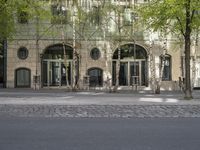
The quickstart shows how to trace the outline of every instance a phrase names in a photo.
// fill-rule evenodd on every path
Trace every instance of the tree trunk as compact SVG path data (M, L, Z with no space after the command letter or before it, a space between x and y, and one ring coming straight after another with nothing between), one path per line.
M118 59L116 63L116 73L115 71L116 75L116 80L115 85L113 91L114 92L116 92L118 90L119 84L119 77L120 69L120 65L121 51L120 44L119 42L118 49Z
M193 98L192 96L191 83L190 68L191 70L190 65L190 52L191 38L190 40L191 36L191 21L190 6L190 2L191 4L190 0L187 0L186 5L186 25L184 38L185 42L185 84L184 82L185 86L185 90L184 88L185 95L185 99L189 99L188 100Z
M66 79L65 79L67 90L69 87L68 74L68 68L67 57L65 45L64 40L63 38L63 45L64 59L65 73L65 74ZM60 81L62 82L62 76Z
M121 17L120 12L118 12L118 16L117 16L118 18L118 22L117 23L119 36L118 47L118 57L116 65L116 82L113 90L115 93L118 89L119 85L119 81L120 67L121 53L121 19L120 21Z
M160 94L160 90L163 74L163 73L165 65L164 66L165 62L165 57L167 53L167 38L164 43L163 53L161 57L161 64L159 76L158 80L156 80L156 88L155 92L156 94Z
M189 37L190 34L186 35L188 34L186 34L185 39L185 84L184 82L185 86L185 90L184 88L185 95L185 99L192 99L191 83L191 79L190 70L191 69L190 64L190 41L191 43L190 39L190 35Z

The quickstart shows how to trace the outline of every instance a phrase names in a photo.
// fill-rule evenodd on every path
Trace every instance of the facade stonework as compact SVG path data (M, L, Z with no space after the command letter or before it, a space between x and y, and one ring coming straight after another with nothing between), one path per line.
M144 31L141 37L136 30L135 32L139 35L119 40L114 38L110 38L111 33L107 33L111 27L103 33L102 29L92 28L89 35L95 35L90 39L84 32L84 38L80 36L80 33L76 31L70 23L64 25L64 30L62 29L62 25L51 25L51 22L39 22L39 32L36 31L36 23L34 19L27 24L17 24L17 31L15 36L12 40L8 40L7 53L7 75L6 88L26 87L31 88L62 87L67 86L68 82L72 85L75 82L79 82L79 88L84 90L86 82L85 79L89 82L87 86L92 87L95 89L106 89L109 85L112 89L116 84L118 60L120 61L119 68L119 89L132 89L134 84L134 76L139 81L138 85L138 89L144 89L155 90L155 86L156 82L160 77L162 65L161 57L165 55L169 57L169 62L165 61L163 74L164 72L165 80L161 80L161 90L180 90L180 79L184 78L183 73L184 59L183 48L178 43L178 39L173 39L169 37L161 38L155 33L151 33L148 31ZM200 53L198 50L199 46L192 46L193 52L193 69L192 74L194 87L200 87ZM28 57L25 59L19 59L17 52L21 46L28 48ZM94 48L98 48L101 56L95 61L91 56L91 50ZM117 54L120 46L121 59L119 60ZM61 48L65 45L67 47L66 51ZM64 59L64 52L68 58ZM63 31L66 36L62 37ZM75 60L75 55L78 55ZM151 38L155 35L154 39Z

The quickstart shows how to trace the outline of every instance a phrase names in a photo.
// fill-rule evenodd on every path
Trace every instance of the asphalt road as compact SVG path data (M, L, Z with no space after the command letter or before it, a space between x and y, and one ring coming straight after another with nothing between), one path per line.
M63 118L8 118L0 117L0 150L199 150L200 146L200 118L141 118L130 119L114 118L73 118L69 119Z

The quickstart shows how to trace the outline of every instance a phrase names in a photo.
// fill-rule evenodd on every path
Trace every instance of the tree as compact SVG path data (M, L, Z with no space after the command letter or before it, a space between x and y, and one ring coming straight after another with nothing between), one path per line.
M14 3L16 2L4 0L0 0L0 40L4 40L6 37L10 36L10 35L13 31L14 18L13 17L14 10L16 10L15 4Z
M147 4L140 7L139 10L142 20L145 24L146 24L147 28L152 28L156 31L161 30L166 30L170 32L168 33L175 33L178 35L182 35L184 42L185 48L184 46L185 60L185 89L184 91L185 95L185 99L192 99L191 81L190 72L191 67L190 69L191 38L195 30L195 29L199 28L200 24L200 0L152 0Z
M36 57L36 71L35 75L38 76L38 71L39 51L39 46L38 42L40 37L39 36L39 20L48 15L47 11L46 10L45 5L47 2L48 1L34 0L0 0L0 41L12 40L12 39L15 35L15 31L17 31L18 25L17 21L20 23L24 24L28 23L28 20L34 18L36 21L36 50L37 48Z
M39 15L46 13L42 10L44 10L44 3L43 1L35 0L0 0L0 40L3 40L8 38L12 38L13 34L14 33L16 28L15 23L16 18L19 17L27 17L32 18L30 17L35 17L36 13L41 14ZM25 13L29 14L26 16L24 16Z

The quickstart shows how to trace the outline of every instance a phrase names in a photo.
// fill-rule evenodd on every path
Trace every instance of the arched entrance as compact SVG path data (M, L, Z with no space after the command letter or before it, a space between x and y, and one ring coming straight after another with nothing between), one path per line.
M88 74L90 78L89 79L89 86L92 87L98 87L103 86L103 70L99 68L91 68L88 70Z
M67 45L65 45L66 63L65 65L64 54L64 48L63 44L57 44L55 45L54 45L47 47L42 57L42 80L43 86L57 86L70 85L72 80L72 68L73 52L73 48ZM67 65L67 69L66 67Z
M130 44L125 44L120 47L120 59L119 78L119 85L122 86L127 86L132 85L135 79L137 79L138 82L136 83L140 86L147 86L147 79L148 75L147 70L147 54L146 50L142 47L138 45ZM114 86L116 84L117 64L119 53L118 49L116 49L113 55L112 66L112 82Z

